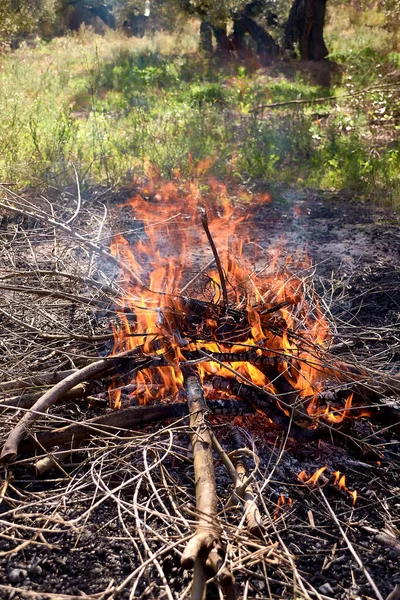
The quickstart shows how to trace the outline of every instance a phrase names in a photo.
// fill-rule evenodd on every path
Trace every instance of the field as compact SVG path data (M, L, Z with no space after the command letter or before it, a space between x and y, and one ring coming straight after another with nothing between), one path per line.
M94 184L124 186L138 176L153 175L168 179L211 176L251 185L264 181L273 188L285 186L306 186L328 190L351 190L355 195L388 204L398 204L400 191L399 108L399 78L400 58L398 34L388 32L380 23L383 15L371 10L356 16L347 8L336 7L325 29L332 64L301 64L293 60L280 60L270 67L260 68L256 61L245 64L204 58L197 53L197 22L190 22L174 35L159 32L142 39L128 38L113 30L101 37L88 30L46 42L38 40L0 57L0 140L0 180L20 189L43 184L61 185L75 181L73 164L77 170L82 187Z

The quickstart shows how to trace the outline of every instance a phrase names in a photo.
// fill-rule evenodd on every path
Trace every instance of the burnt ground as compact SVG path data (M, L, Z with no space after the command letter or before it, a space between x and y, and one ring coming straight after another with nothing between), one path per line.
M44 598L84 597L95 598L187 598L191 575L180 570L179 559L184 543L177 543L192 531L193 478L187 429L160 425L121 439L93 439L86 447L70 454L60 468L40 477L32 471L32 459L24 457L3 471L1 484L0 597L11 600L27 597ZM221 464L216 467L224 541L228 542L228 561L236 576L241 598L376 598L380 595L387 597L400 582L399 561L399 429L382 427L366 418L353 422L347 432L357 443L328 439L304 442L292 439L260 418L246 417L234 423L243 427L262 462L254 480L266 532L262 542L246 534L241 525L240 510L224 511L231 484ZM341 195L286 191L258 210L252 219L251 236L266 253L266 261L278 243L291 255L308 253L315 267L305 267L326 304L335 332L332 351L350 362L355 357L369 367L399 372L400 270L400 217L396 213ZM50 339L20 325L32 315L32 306L13 291L14 320L1 313L2 382L31 371L69 369L93 353L93 344L79 339ZM72 261L76 270L91 261L91 254L75 248L66 235L54 250L51 227L4 212L2 223L2 271L52 268L58 255L60 271ZM65 324L66 299L35 300L37 312L52 315L48 322L29 320L30 325L48 334L82 329L93 334L106 333L104 310L99 317L77 303L67 304L69 321ZM130 227L128 212L121 221L117 207L121 197L104 196L99 200L92 194L81 212L78 231L97 230L102 220L102 204L107 203L110 230ZM49 418L40 422L41 428L99 414L100 410L80 403L54 407ZM38 275L30 284L89 296L89 288ZM222 444L229 450L232 419L217 417L212 419ZM303 469L310 475L322 466L327 466L318 486L300 484L298 476ZM335 471L345 474L347 488L359 492L355 506L348 491L341 491L332 483ZM2 440L21 415L2 412L1 420ZM384 530L397 537L397 544L389 545L376 535ZM114 266L96 276L101 283L113 278ZM109 350L108 341L94 345L99 355ZM209 598L218 598L217 586L209 585ZM21 276L13 281L26 286L28 280ZM12 302L4 290L3 306ZM204 253L198 250L199 265ZM31 237L29 252L26 237Z

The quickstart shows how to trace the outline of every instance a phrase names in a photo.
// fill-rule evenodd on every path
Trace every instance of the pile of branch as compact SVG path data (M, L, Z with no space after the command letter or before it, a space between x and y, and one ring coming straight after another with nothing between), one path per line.
M174 304L159 311L157 335L140 332L133 334L149 340L133 349L111 355L109 346L106 358L94 360L95 352L107 353L107 340L114 338L111 329L100 331L92 326L94 321L116 324L120 315L135 320L135 315L124 305L124 290L111 279L92 277L96 255L119 269L121 263L106 250L99 241L105 220L100 218L98 242L94 242L72 224L78 214L62 222L44 210L28 204L19 196L9 191L0 206L51 230L54 236L55 252L60 255L58 232L62 232L64 244L72 241L86 251L87 273L70 273L62 268L61 256L56 269L43 268L11 270L1 277L0 287L10 303L10 308L0 308L6 323L12 323L28 334L37 369L41 360L49 365L54 360L53 368L44 374L29 367L27 374L0 382L1 410L13 412L19 420L8 433L1 451L1 461L5 464L13 463L22 455L45 452L37 469L38 474L57 466L72 449L77 450L85 439L125 439L134 431L151 423L181 422L190 434L193 455L196 508L192 512L196 520L195 531L180 557L184 569L193 569L192 598L196 600L203 598L207 580L213 577L228 599L237 597L234 574L225 565L226 556L219 517L214 466L216 453L232 479L232 503L241 502L250 535L262 537L264 529L257 505L257 497L252 487L253 475L248 476L243 458L249 451L256 464L257 459L239 438L232 453L225 452L208 418L209 414L233 417L261 413L287 436L299 440L350 438L352 419L346 419L335 424L325 422L323 416L311 417L304 407L310 399L301 397L287 376L288 366L301 364L301 355L259 347L250 349L244 342L240 353L237 348L251 330L251 317L248 310L230 300L224 271L204 213L202 222L221 281L221 301L216 302L190 297L186 292L196 277L173 299ZM296 338L298 346L306 348L315 368L330 373L330 380L316 398L321 404L338 406L344 414L346 399L351 391L354 395L353 415L367 407L374 422L399 430L400 410L397 399L400 394L400 378L353 364L348 364L334 358L293 331L288 332ZM108 409L99 416L53 429L34 428L55 404L83 401L92 406L104 407L107 390L120 380L122 388L131 399L136 374L171 366L183 373L186 402L163 402L112 410ZM80 317L89 330L78 332L72 325L56 332L48 322L54 322L54 314L41 326L30 323L22 298L35 298L47 310L52 304L56 311L65 310L66 306L81 310ZM289 331L279 318L282 302L264 311L270 333L280 338ZM238 362L256 366L274 386L262 389L234 367ZM196 369L202 363L212 363L231 373L229 377L217 375L202 384ZM123 265L123 272L139 289L153 292L129 266ZM205 344L215 336L224 348L236 346L235 351L210 352ZM86 293L77 293L56 284L62 281L72 285L79 284ZM21 354L21 333L17 339L10 338ZM42 356L45 342L53 347ZM212 332L206 327L209 320L214 323ZM33 276L37 284L28 285ZM93 319L92 311L102 317ZM69 351L71 342L76 352ZM179 346L179 359L174 349Z

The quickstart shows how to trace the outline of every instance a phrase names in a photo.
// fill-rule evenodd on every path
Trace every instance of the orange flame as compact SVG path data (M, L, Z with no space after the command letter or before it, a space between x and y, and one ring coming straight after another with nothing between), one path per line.
M212 177L200 188L196 182L161 182L156 180L157 173L150 163L147 167L149 182L125 204L132 211L133 223L137 226L129 239L120 234L115 235L110 251L120 262L124 296L117 314L118 321L114 328L114 354L138 348L143 356L159 356L163 365L142 370L135 374L136 389L131 393L139 404L160 400L174 400L182 387L183 380L180 365L185 362L185 352L243 353L253 349L254 355L266 362L231 361L229 366L244 378L271 393L280 394L266 365L274 363L274 374L283 375L298 396L310 416L339 423L352 412L352 395L347 400L344 408L320 407L318 398L324 376L333 372L323 365L324 347L330 339L329 326L315 297L309 292L306 279L293 274L294 268L311 266L308 259L297 257L283 258L281 246L270 250L271 259L266 267L259 268L260 254L255 239L248 240L254 229L249 219L260 206L271 201L269 194L253 194L241 185L231 192L226 185ZM232 316L224 309L221 275L212 263L213 257L200 223L199 210L206 206L209 227L219 254ZM205 382L215 375L232 378L234 373L217 362L211 360L198 365L198 372ZM212 158L193 167L193 173L204 174L212 163ZM120 406L122 395L110 388L110 401L115 406Z
M327 466L320 467L312 476L308 476L307 474L304 470L298 475L298 479L307 485L309 484L315 486L319 479L321 475L327 468Z
M289 507L293 505L293 501L291 497L285 496L284 494L280 494L277 501L276 506L274 513L274 519L276 520L279 516L281 513L282 507Z
M349 493L353 500L353 505L355 505L357 498L357 492L356 490L352 491L347 488L346 483L346 477L345 475L341 475L340 471L337 471L333 473L334 478L333 485L336 485L342 491Z

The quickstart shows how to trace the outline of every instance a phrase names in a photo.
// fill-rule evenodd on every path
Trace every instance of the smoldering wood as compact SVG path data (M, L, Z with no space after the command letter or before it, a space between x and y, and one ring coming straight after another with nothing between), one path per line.
M283 411L276 405L276 397L272 394L266 392L262 392L233 378L225 378L217 376L212 379L213 388L218 391L229 392L249 402L256 408L264 413L279 428L289 432L290 436L297 440L309 441L317 438L319 434L314 430L301 427L292 419L285 415ZM311 424L311 420L308 420L307 424Z

